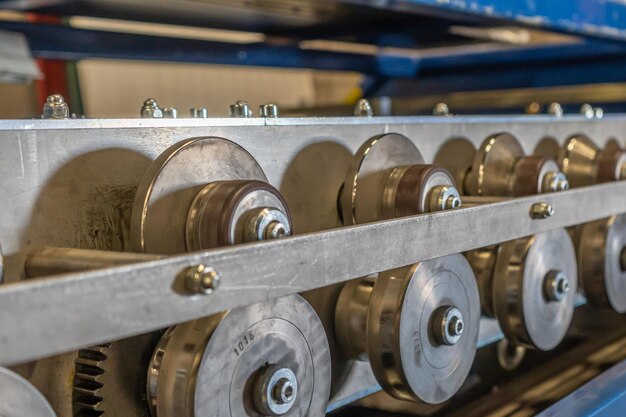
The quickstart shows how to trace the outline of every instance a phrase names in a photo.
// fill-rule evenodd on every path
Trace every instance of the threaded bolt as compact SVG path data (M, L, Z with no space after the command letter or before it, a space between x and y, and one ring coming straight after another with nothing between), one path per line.
M186 289L195 294L211 294L218 288L220 281L220 276L214 269L201 265L195 265L186 269L184 273Z

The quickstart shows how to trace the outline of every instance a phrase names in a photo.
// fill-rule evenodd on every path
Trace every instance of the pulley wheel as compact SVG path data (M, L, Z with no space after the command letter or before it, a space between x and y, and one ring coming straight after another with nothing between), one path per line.
M434 404L446 401L456 393L466 378L472 365L476 350L480 316L480 300L474 275L468 261L459 253L405 267L382 272L377 279L372 292L367 321L367 333L368 355L375 376L385 391L396 398L406 400L416 400Z
M572 187L578 187L591 185L595 183L597 175L596 160L600 151L596 144L591 139L584 135L581 134L570 137L564 144L559 155L560 164Z
M525 155L523 148L517 139L513 136L507 133L500 133L489 137L483 142L474 157L471 172L466 176L465 189L468 194L473 195L498 196L509 196L514 177L516 161Z
M381 220L388 217L384 211L383 198L395 200L395 196L385 196L390 175L394 169L424 163L423 157L413 142L405 136L395 133L389 133L373 137L363 144L357 152L349 169L341 196L341 205L343 220L346 225L366 223Z
M131 243L134 251L158 254L169 254L182 253L188 250L186 233L189 209L200 191L210 183L232 180L255 180L267 182L265 174L255 159L240 146L226 139L215 137L198 137L178 142L167 149L151 164L141 180L137 191L133 208L131 226Z
M591 304L597 307L612 309L619 313L626 313L626 215L622 214L588 223L582 226L578 255L578 263L582 285L586 297Z
M563 229L555 229L533 236L503 243L495 265L494 288L495 312L503 332L512 344L546 350L554 349L564 337L572 319L577 286L577 272L575 251L569 234Z
M5 417L56 417L55 413L45 397L29 382L19 375L5 368L0 367L0 416Z
M331 375L328 343L321 323L312 307L298 295L291 295L266 302L231 310L225 313L179 325L168 332L155 354L149 376L149 395L159 417L189 417L230 416L234 417L278 415L292 417L324 417L329 397Z

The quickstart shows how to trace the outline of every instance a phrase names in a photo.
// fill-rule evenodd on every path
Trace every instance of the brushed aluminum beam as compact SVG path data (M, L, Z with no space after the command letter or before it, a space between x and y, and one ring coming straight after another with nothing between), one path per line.
M474 207L301 235L284 239L187 254L159 260L8 284L0 288L0 365L12 365L78 348L147 332L233 308L341 282L353 278L417 262L517 238L559 227L564 227L590 221L626 210L626 180L558 193L516 199L504 202ZM213 267L221 276L221 285L212 295L190 296L182 288L180 274L187 266L202 264ZM532 204L546 202L554 207L555 213L550 219L532 220L529 214Z

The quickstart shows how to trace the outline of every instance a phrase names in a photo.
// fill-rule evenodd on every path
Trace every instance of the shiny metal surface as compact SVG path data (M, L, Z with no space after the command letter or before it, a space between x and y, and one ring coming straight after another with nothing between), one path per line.
M596 183L597 173L596 161L600 150L598 146L590 138L585 135L581 134L569 137L561 149L559 156L559 160L564 173L567 175L572 187L577 187L591 185Z
M25 275L28 278L32 278L64 273L84 271L134 263L160 259L164 256L136 253L108 251L68 248L43 247L31 252L27 257L24 265Z
M479 296L473 272L463 256L456 254L380 273L373 288L367 320L367 335L368 355L374 374L384 390L398 399L422 401L435 404L445 401L454 395L466 378L473 363L478 335L480 312ZM455 344L437 343L433 332L437 332L442 318L437 313L442 308L454 307L463 321L462 333Z
M219 181L252 180L267 181L265 174L253 157L240 146L225 139L214 137L200 137L179 142L166 150L151 164L140 182L132 212L131 232L131 240L134 251L158 254L173 254L187 251L188 213L196 197L205 185ZM205 249L208 247L194 247L189 250Z
M255 409L253 400L255 383L259 371L271 364L291 370L297 381L297 393L292 404L286 412L275 415L324 417L330 389L330 361L328 345L321 322L309 304L297 295L291 295L176 326L168 335L157 363L156 382L152 381L151 386L156 386L156 409L158 417L211 416L258 416L262 410Z
M336 212L336 196L352 157L365 138L394 130L412 139L428 163L453 138L462 135L467 143L475 148L492 132L507 131L519 138L528 155L547 131L560 143L574 132L582 132L602 142L603 138L623 135L623 116L608 115L601 123L568 116L558 120L541 117L421 117L225 119L26 120L0 122L0 187L15 198L0 200L0 239L5 255L6 282L15 282L20 276L26 254L34 247L45 245L121 250L129 248L124 226L135 189L151 160L169 146L184 139L203 136L222 136L239 143L259 161L271 183L283 192L292 212L296 234L331 229L340 225ZM128 269L114 277L110 273L82 276L84 292L74 286L78 281L61 279L51 287L45 281L19 291L14 286L0 297L23 297L34 288L25 303L37 306L37 311L26 314L17 341L24 336L24 346L2 346L2 361L39 355L113 339L186 320L237 305L262 300L283 293L319 286L417 261L420 257L445 254L448 243L457 251L526 235L537 231L606 216L623 205L618 196L624 191L617 187L600 194L595 190L558 201L556 216L541 222L514 221L528 213L529 200L472 214L460 221L428 216L433 225L406 228L406 224L387 224L393 234L382 236L379 227L360 231L335 241L336 233L320 236L339 250L314 245L297 248L316 254L316 258L295 255L300 261L282 260L283 248L261 246L262 256L281 256L279 267L269 268L254 254L259 248L218 254L243 264L251 260L250 269L237 268L227 274L219 291L224 290L225 299L190 300L173 294L170 279L183 268L207 260L214 266L213 257L198 260L196 255L168 270L168 266L159 265L152 269ZM335 405L353 401L361 393L373 392L372 376L355 362L345 384L337 390ZM59 295L59 305L74 305L78 314L69 317L44 300ZM493 320L485 320L483 344L498 338L499 332ZM35 327L46 329L56 322L38 341L32 338ZM493 236L479 236L468 228L470 223L478 230L490 230ZM2 336L12 337L13 324L2 324ZM458 230L455 242L445 235L451 226ZM97 316L91 308L111 303ZM352 258L352 245L356 245L354 263L344 261ZM220 273L232 262L223 260ZM96 322L98 329L91 329L85 324ZM2 302L14 314L22 313ZM239 291L234 301L230 291ZM561 204L575 209L563 211Z
M466 193L473 195L498 196L507 196L511 195L511 190L515 180L514 178L516 162L525 155L523 148L517 139L513 136L507 133L503 133L494 135L485 139L475 154L471 170L467 175L464 181L464 186Z
M569 327L573 315L577 282L577 271L574 247L568 233L562 229L555 229L531 237L504 243L496 261L494 283L495 312L503 332L511 343L544 350L551 350L560 343ZM561 300L548 299L545 294L545 281L551 279L556 272L563 274L569 284L569 290L565 292Z
M592 305L602 308L609 308L619 313L626 313L626 273L624 261L626 242L626 219L624 215L618 215L588 223L581 227L578 245L578 266L581 285L585 295Z
M481 196L521 196L541 193L561 191L569 189L568 179L561 172L556 161L540 156L526 156L521 144L515 137L508 133L499 133L487 138L476 152L471 168L464 179L464 190L467 194ZM457 163L453 162L451 166L456 167Z
M390 213L396 198L396 186L404 172L402 170L409 166L424 163L423 158L416 146L411 140L399 134L392 133L372 137L359 148L351 164L342 189L341 204L344 224L361 224L396 217Z
M274 297L308 290L416 262L467 250L604 217L624 206L626 182L615 182L582 189L530 197L465 209L444 211L435 213L245 245L169 257L161 260L80 273L59 275L53 278L0 286L0 364L16 363L85 346L122 338ZM208 297L192 297L180 292L178 274L187 267L198 264L209 265L223 277L218 291ZM539 199L549 201L557 208L555 216L541 221L532 220L528 215L529 207ZM475 233L476 230L491 230L491 233ZM65 305L73 305L72 313L66 310ZM19 326L12 320L16 316L20 317Z
M5 417L56 417L55 413L50 405L43 395L25 379L17 374L5 368L0 367L0 394L1 398L0 405L0 416Z

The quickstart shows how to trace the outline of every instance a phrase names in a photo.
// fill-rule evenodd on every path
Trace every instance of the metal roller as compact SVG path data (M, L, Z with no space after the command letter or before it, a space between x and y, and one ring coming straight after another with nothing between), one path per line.
M291 235L291 217L285 201L278 191L268 183L265 175L256 160L240 146L225 139L213 137L202 137L182 141L170 147L153 162L139 184L132 213L131 242L135 251L156 254L173 254ZM149 410L144 396L146 383L145 372L161 332L157 332L83 349L78 352L75 367L73 411L76 417L88 413L132 414L138 416L148 416ZM54 249L46 249L30 256L27 264L27 273L34 275L46 272L93 269L100 266L97 256L86 255L81 251L64 250L62 258L57 256ZM189 274L187 286L199 293L211 292L217 281L203 265L195 274ZM121 264L159 258L159 255L135 254L108 256L106 260ZM207 289L201 286L210 283Z
M153 162L140 182L133 207L131 227L131 242L135 251L158 254L173 254L222 246L226 245L286 236L291 234L291 217L285 201L278 191L268 183L265 174L254 158L240 146L223 138L211 137L201 137L182 141L170 147Z
M626 215L622 214L599 220L580 226L577 245L578 265L581 285L588 302L597 307L611 309L619 313L626 313Z
M441 166L425 164L422 156L412 141L405 136L395 133L389 133L376 136L370 139L359 148L349 169L340 197L341 211L344 224L358 224L404 216L460 207L461 202L452 175Z
M561 150L559 156L559 160L563 170L570 181L572 187L588 186L593 184L618 180L626 179L626 150L622 149L616 141L610 141L604 149L600 149L589 137L582 134L578 134L568 138Z
M596 307L614 310L619 313L626 313L626 253L624 249L626 245L626 221L624 215L617 215L588 223L572 229L577 252L580 285L588 301ZM626 150L622 149L616 141L612 140L608 142L604 149L599 148L588 136L578 134L569 138L561 149L560 160L564 170L572 180L572 185L576 187L626 179Z
M0 416L5 417L56 417L56 414L44 396L29 382L19 375L5 368L0 367Z
M405 267L383 272L375 280L370 277L348 283L343 290L337 307L335 323L338 339L347 356L361 360L368 360L379 383L384 390L395 398L436 404L446 401L458 391L468 374L475 355L480 315L479 295L474 275L469 264L461 254L455 254Z
M549 350L557 346L564 337L572 319L577 285L577 271L574 247L568 233L563 229L555 229L537 235L504 243L496 259L493 284L494 311L504 333L511 343L543 350Z
M267 416L324 417L330 389L330 360L328 344L322 324L311 306L298 295L292 295L179 325L170 329L163 337L153 357L148 376L148 396L155 416L164 417L233 416Z
M526 156L520 143L515 137L507 133L500 133L488 137L482 144L475 154L471 167L464 180L464 188L465 194L477 196L489 196L516 197L549 192L563 191L569 189L568 179L560 169L556 161L542 156Z

